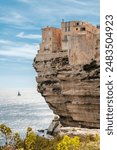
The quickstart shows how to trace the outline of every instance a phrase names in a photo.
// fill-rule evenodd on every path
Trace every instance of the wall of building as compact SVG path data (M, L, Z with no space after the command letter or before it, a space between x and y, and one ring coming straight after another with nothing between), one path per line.
M92 59L94 59L95 51L96 41L98 36L94 36L98 34L99 29L98 29L94 26L91 25L91 24L84 22L73 21L71 22L63 22L61 23L62 33L62 49L64 50L68 50L68 52L70 64L74 65L79 64L84 64L88 63Z
M99 29L92 25L86 22L76 21L72 21L70 22L62 22L61 25L61 29L56 28L52 27L49 27L42 29L42 42L40 45L40 52L49 53L54 53L62 51L67 51L68 53L69 61L71 65L84 64L88 63L92 60L90 59L95 59L99 60L99 54L100 54L99 50L100 46L100 42Z
M40 51L43 52L47 53L58 52L61 48L61 29L51 27L47 27L47 28L42 29L42 43L40 45Z

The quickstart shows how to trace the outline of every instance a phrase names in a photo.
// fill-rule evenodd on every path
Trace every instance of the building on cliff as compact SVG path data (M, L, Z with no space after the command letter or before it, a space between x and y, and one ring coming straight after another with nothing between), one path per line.
M42 29L42 42L40 45L40 49L34 60L34 67L38 74L36 80L38 84L37 88L40 93L44 96L46 101L55 114L59 115L62 125L67 126L78 126L92 128L99 128L100 120L100 77L100 65L99 61L100 55L100 29L86 22L76 21L63 22L61 24L61 28L47 27Z
M99 33L100 29L88 23L79 21L71 21L69 22L62 22L61 25L61 29L52 27L47 27L42 29L42 42L40 45L40 51L42 51L46 53L54 53L63 51L66 52L66 51L68 52L69 60L71 65L81 64L85 64L89 62L90 62L91 59L99 59L99 46L100 40Z

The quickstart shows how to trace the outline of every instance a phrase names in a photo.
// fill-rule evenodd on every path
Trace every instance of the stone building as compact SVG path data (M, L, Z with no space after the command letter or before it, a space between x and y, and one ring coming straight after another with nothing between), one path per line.
M61 48L61 29L56 28L52 27L45 27L47 28L43 28L42 31L42 43L40 45L40 50L44 52L45 50L45 53L50 53L59 52Z
M40 51L44 51L42 52L49 54L47 53L63 52L67 52L69 57L69 61L71 65L84 64L88 63L92 60L94 59L99 60L99 47L100 43L99 28L96 27L86 22L76 21L71 21L67 22L62 22L61 25L61 29L52 27L47 27L42 29L42 42L40 45Z

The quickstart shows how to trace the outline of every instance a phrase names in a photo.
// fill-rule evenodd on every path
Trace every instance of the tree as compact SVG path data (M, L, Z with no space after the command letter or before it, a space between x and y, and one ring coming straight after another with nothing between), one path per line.
M5 143L6 145L9 144L9 143L11 139L12 131L9 127L3 124L0 124L0 132L1 136L5 138Z

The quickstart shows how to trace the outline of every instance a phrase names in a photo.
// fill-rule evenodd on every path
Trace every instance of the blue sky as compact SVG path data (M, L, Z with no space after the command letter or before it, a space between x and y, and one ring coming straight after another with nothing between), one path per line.
M78 20L87 21L95 25L99 24L99 16L100 18L99 9L99 0L0 0L0 88L31 88L36 86L35 78L36 74L32 66L33 60L37 52L39 44L41 41L41 28L47 26L51 26L60 27L60 23L63 18L65 21L74 20Z

